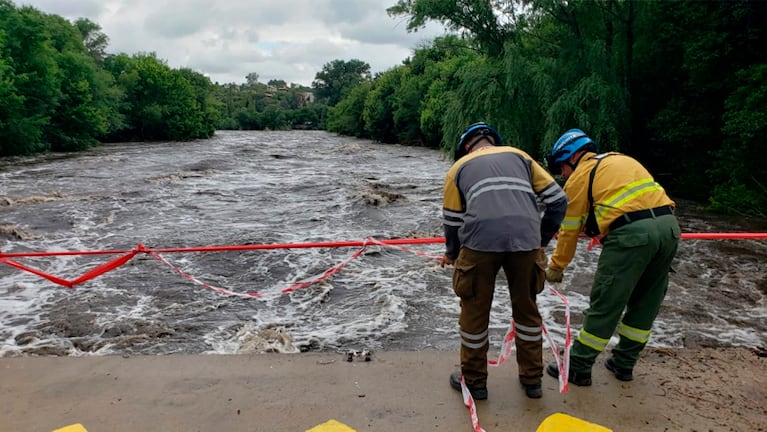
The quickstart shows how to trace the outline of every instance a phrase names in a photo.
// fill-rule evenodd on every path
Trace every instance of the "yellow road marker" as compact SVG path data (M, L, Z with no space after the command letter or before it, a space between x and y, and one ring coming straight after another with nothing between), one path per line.
M547 417L539 426L536 432L613 432L611 429L574 417L561 413L556 413Z
M356 432L356 430L351 428L348 426L335 420L331 419L331 420L307 430L304 432Z
M84 427L83 425L78 423L79 424L75 424L63 427L64 428L57 429L51 432L88 432Z

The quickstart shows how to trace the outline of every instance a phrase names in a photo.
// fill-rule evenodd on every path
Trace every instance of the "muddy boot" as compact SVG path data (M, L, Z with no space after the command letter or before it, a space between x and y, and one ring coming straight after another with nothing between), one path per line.
M486 387L472 387L467 384L467 387L471 395L474 400L486 400L488 397L488 392ZM452 388L456 390L461 391L461 371L456 371L458 372L453 372L450 376L450 384Z
M542 385L540 382L535 384L522 384L523 388L525 389L525 393L528 398L534 399L538 399L542 397Z
M611 372L613 373L616 378L621 381L633 381L633 369L619 368L614 363L613 358L608 358L604 363L605 367Z
M578 386L591 386L592 382L591 373L579 372L575 372L570 370L568 374L568 381ZM547 373L551 376L555 378L559 378L559 370L557 364L554 362L548 365L546 369Z

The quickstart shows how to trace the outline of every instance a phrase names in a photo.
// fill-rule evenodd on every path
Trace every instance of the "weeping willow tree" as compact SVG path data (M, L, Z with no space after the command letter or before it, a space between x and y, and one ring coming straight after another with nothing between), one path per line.
M507 43L504 61L508 89L515 97L514 123L520 127L526 126L531 129L525 136L529 141L540 143L540 151L547 152L561 133L568 129L577 127L584 130L598 142L602 150L625 149L630 145L630 81L631 59L626 57L631 38L633 9L624 2L609 0L588 2L532 1L527 2L530 11L525 22L525 37L518 42Z
M512 132L509 127L508 118L504 110L504 105L508 106L508 93L505 88L499 60L479 57L470 66L457 70L457 81L461 84L451 92L443 119L444 145L447 152L452 152L455 143L462 132L467 126L476 122L482 121L492 125L500 132L506 142Z
M601 150L618 150L638 158L672 194L698 200L708 200L712 207L723 211L764 214L767 206L763 139L765 132L764 100L767 51L760 48L767 43L767 3L744 0L702 2L694 0L655 2L636 0L456 0L399 0L388 13L408 18L408 29L414 30L432 20L457 33L464 43L465 61L457 68L450 68L449 78L428 90L428 102L421 105L421 121L432 129L441 115L442 145L449 155L458 135L468 124L483 120L497 127L507 143L523 149L539 160L565 130L576 127L584 130L597 141Z
M630 93L631 54L634 8L633 3L616 0L602 0L586 2L569 2L553 0L518 0L514 1L468 0L445 2L430 0L402 0L388 12L409 17L409 28L416 28L429 20L440 22L450 29L459 31L473 42L480 57L458 73L461 84L447 99L449 103L443 121L444 142L449 145L465 126L476 121L485 121L496 126L508 143L537 156L548 150L561 132L574 127L583 128L606 149L630 147Z

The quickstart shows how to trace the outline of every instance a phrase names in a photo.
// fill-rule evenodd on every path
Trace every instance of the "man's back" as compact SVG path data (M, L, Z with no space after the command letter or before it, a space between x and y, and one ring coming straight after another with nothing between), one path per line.
M448 173L445 188L445 208L462 215L463 223L458 232L462 245L475 250L487 252L529 251L540 247L540 213L537 205L536 194L531 183L531 161L511 147L486 147L459 160Z

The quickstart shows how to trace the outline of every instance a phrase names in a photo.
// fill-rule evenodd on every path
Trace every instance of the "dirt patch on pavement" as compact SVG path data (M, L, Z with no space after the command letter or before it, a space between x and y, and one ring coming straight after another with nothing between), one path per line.
M638 366L642 371L638 379L654 378L658 384L656 391L668 404L669 409L664 412L669 431L767 431L767 352L763 349L723 349L719 348L685 349L677 350L656 348L647 350ZM698 423L708 425L702 429L694 429L689 425Z

